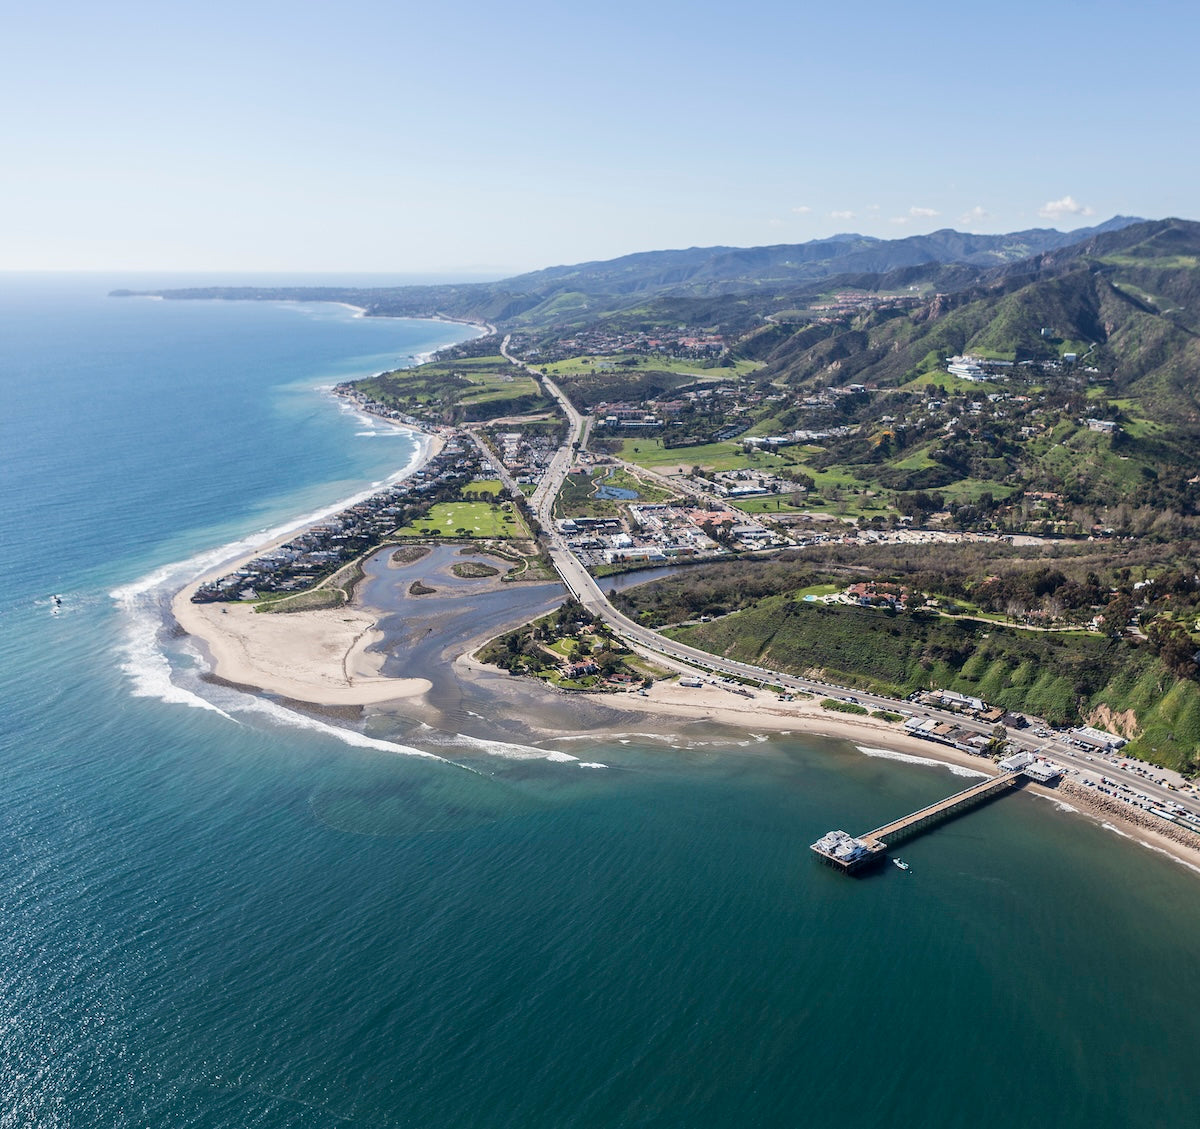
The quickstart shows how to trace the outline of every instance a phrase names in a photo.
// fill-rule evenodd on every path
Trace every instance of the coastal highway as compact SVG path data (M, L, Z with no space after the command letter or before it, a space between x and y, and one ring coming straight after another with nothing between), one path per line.
M585 442L584 432L588 421L574 407L558 386L548 378L543 377L542 382L545 388L558 402L568 421L569 427L567 440L558 450L530 499L530 506L543 528L549 531L553 524L553 505L563 482L573 463L576 452L582 450Z
M544 529L550 530L553 523L553 503L574 460L575 453L586 448L587 433L590 429L591 417L581 415L560 388L537 368L512 355L509 351L511 335L505 335L500 346L500 354L511 363L521 367L542 384L548 393L555 399L568 422L569 427L567 440L556 453L529 500L530 508Z
M612 606L603 591L548 520L543 522L550 558L567 588L587 610L605 622L618 635L639 650L680 669L709 671L714 675L779 686L786 691L850 701L870 710L881 710L949 722L975 734L990 737L993 727L959 714L856 689L798 677L725 658L669 638L628 618ZM1048 756L1065 766L1097 779L1102 775L1121 780L1158 803L1169 804L1181 799L1181 794L1155 782L1159 777L1171 780L1179 790L1184 781L1168 770L1153 770L1154 780L1119 767L1122 757L1108 759L1072 748L1062 734L1040 739L1033 731L1008 730L1010 748Z
M632 620L613 607L598 584L576 556L553 522L553 504L578 450L585 449L587 419L580 414L557 385L534 369L524 366L541 380L549 393L558 401L569 423L569 433L532 496L530 505L543 529L543 538L550 559L572 596L631 645L680 669L701 669L718 676L780 686L785 690L850 701L863 707L948 722L979 735L991 736L991 726L949 711L919 706L886 696L789 675L718 656L671 639ZM1071 769L1096 778L1102 774L1125 782L1158 803L1171 804L1180 798L1180 792L1156 783L1159 778L1170 780L1178 790L1184 781L1171 771L1153 769L1154 779L1120 768L1121 757L1108 758L1074 749L1061 734L1040 739L1034 732L1017 730L1007 733L1011 748L1048 756ZM508 337L500 350L515 363L521 363L507 354Z

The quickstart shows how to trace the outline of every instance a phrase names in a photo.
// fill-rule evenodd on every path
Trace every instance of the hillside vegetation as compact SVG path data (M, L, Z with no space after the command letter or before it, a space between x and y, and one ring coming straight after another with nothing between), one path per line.
M813 676L902 697L922 688L940 687L983 698L987 702L1040 716L1055 725L1082 724L1099 705L1118 713L1132 708L1138 717L1137 736L1130 751L1152 761L1191 771L1200 767L1194 756L1200 741L1200 684L1174 676L1151 654L1128 654L1117 641L1099 636L1040 633L969 621L922 615L894 615L871 608L828 607L785 597L772 597L717 621L669 630L671 636L727 657L799 675Z
M1200 770L1200 678L1184 628L1200 614L1200 585L1195 576L1195 546L1134 550L1125 564L1097 544L1066 545L1046 557L1030 548L967 544L932 546L829 547L770 560L698 566L614 597L625 613L700 648L752 664L903 697L923 688L947 688L1063 726L1126 718L1119 728L1137 755L1190 772ZM863 579L907 590L909 610L821 603L817 600ZM1131 639L1118 630L1084 630L1099 610L1109 626L1122 624L1136 613L1147 624L1145 639ZM1025 629L1008 622L1019 611L1023 618L1033 608L1055 629ZM1150 572L1158 577L1147 585L1132 578Z
M416 368L396 370L354 383L354 387L374 402L408 415L435 419L448 424L486 421L519 414L547 411L554 405L536 380L501 356L493 355L426 364Z

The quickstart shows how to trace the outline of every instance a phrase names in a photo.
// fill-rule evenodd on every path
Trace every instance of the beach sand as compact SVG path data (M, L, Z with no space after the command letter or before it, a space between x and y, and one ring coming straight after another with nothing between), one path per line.
M347 607L291 613L259 614L248 605L233 603L192 603L191 597L201 583L228 573L294 538L293 530L225 563L191 582L171 600L171 613L180 628L203 644L212 663L212 674L229 682L316 706L363 706L421 695L431 684L423 678L394 679L378 675L385 656L368 650L383 637L377 626L377 613L353 603ZM439 435L418 432L421 449L407 469L412 474L442 451L446 440ZM409 432L415 429L378 416L380 422Z
M763 691L754 692L748 697L717 685L686 687L672 681L656 683L643 694L634 692L617 695L596 695L612 706L657 715L667 714L694 722L706 721L723 726L761 732L800 732L846 740L858 745L874 746L972 769L982 774L990 774L994 771L989 760L913 737L895 724L866 716L838 713L821 708L816 699L781 702L776 695Z
M190 603L191 586L176 597L172 608L181 628L205 643L218 677L305 704L328 707L378 705L418 698L432 686L425 678L390 678L378 674L384 655L368 649L384 635L377 627L378 612L361 606L283 614L258 614L246 605ZM664 680L645 691L610 694L577 692L580 700L624 714L641 714L658 723L705 723L756 733L801 733L839 739L865 749L876 749L989 775L996 771L990 760L911 736L893 723L870 717L842 714L822 709L816 699L780 702L776 695L760 690L748 697L713 683L694 688ZM1200 873L1200 845L1191 834L1113 800L1066 779L1056 789L1027 784L1028 789L1053 800L1067 811L1097 822L1152 849L1160 851ZM500 696L544 694L559 704L561 696L532 679L505 680L467 654L452 663L459 679L487 681L489 692Z
M195 604L190 601L191 586L173 601L172 611L181 628L204 643L213 662L213 673L230 682L246 685L299 702L324 706L369 705L411 697L426 692L432 684L421 678L396 679L377 674L385 656L367 650L382 637L373 612L355 606L282 614L258 614L249 605L218 603Z
M757 732L800 732L845 740L861 748L877 748L973 770L981 775L994 775L997 769L989 759L908 735L895 724L868 717L835 713L822 709L816 700L780 703L774 695L759 691L752 699L711 684L692 689L673 682L657 683L643 695L636 693L619 695L619 706L662 717L664 713L694 721L708 721L719 725ZM1025 789L1055 801L1064 810L1090 819L1153 850L1160 851L1200 873L1200 837L1067 778L1054 787L1027 783Z

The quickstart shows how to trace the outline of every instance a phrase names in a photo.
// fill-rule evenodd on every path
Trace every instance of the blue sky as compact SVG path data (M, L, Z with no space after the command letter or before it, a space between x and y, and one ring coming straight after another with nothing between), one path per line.
M844 230L891 237L949 226L978 231L1082 227L1116 214L1200 216L1200 85L1194 60L1200 16L1190 3L1027 3L985 6L927 0L823 6L755 0L733 3L461 3L448 7L365 0L344 8L327 2L47 3L7 12L0 44L4 174L0 179L0 269L268 270L504 273L664 247L798 242Z

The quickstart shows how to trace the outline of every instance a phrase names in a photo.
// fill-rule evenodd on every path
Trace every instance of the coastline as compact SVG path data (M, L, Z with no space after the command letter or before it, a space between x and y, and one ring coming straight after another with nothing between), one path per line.
M833 713L821 708L816 700L779 703L773 698L746 698L712 685L689 689L673 683L656 683L644 696L634 693L619 696L621 707L661 716L664 711L691 721L705 721L750 732L799 732L847 741L867 756L877 748L924 764L941 764L965 774L994 775L996 770L989 760L913 737L880 719ZM1055 788L1029 783L1026 790L1054 801L1062 812L1085 818L1157 852L1163 853L1200 875L1200 836L1110 799L1066 777Z
M423 696L432 686L428 679L386 677L379 673L385 656L369 649L384 636L378 625L381 613L357 599L343 608L261 616L245 605L191 604L189 596L198 580L176 595L171 607L181 627L205 646L218 678L299 704L330 708L398 703ZM621 712L652 716L657 722L706 723L754 734L801 734L846 741L865 755L945 767L960 776L988 776L996 772L990 761L953 748L921 740L880 719L833 713L820 707L816 699L784 702L761 692L748 698L712 683L695 689L671 681L656 683L644 693L601 694L576 691L581 700ZM1027 789L1054 802L1063 813L1087 819L1162 854L1200 874L1200 839L1152 819L1066 778L1055 789L1028 783ZM459 678L477 682L497 672L471 656L481 639L451 662ZM521 691L551 694L533 680L522 679ZM491 682L502 695L510 684Z
M246 604L193 603L191 597L201 584L241 566L296 536L294 526L285 533L266 539L232 557L226 558L193 578L170 598L170 612L179 628L203 647L210 665L210 673L225 681L316 706L360 706L412 697L426 692L431 684L425 679L393 679L378 675L384 657L369 650L381 637L375 612L362 606L356 598L345 607L262 615ZM419 448L395 481L410 477L445 448L444 437L381 417L373 418L416 436ZM374 491L365 491L326 510L332 514Z
M202 583L239 567L290 540L300 526L289 524L286 531L231 554L196 576L170 598L170 612L177 626L204 649L213 677L303 704L324 707L363 706L422 695L432 684L424 678L395 679L378 675L385 656L369 649L382 638L375 613L354 600L346 607L262 616L244 604L193 604L191 597ZM441 452L447 439L410 422L403 422L350 405L376 424L412 434L419 446L409 464L387 481L400 481L413 475ZM436 314L420 319L470 327L481 336L496 332L493 325ZM374 493L374 487L341 501L306 520L309 524ZM335 301L358 317L372 316L366 308ZM433 354L416 357L418 364Z
M497 333L495 326L490 323L458 318L438 313L419 316L400 314L372 313L365 307L357 306L348 302L336 300L329 300L332 304L351 310L355 318L393 318L403 320L433 321L441 323L467 326L479 331L478 336L487 336ZM421 356L432 356L430 352Z
M345 607L280 614L259 614L246 604L192 603L190 598L201 583L236 568L294 537L299 524L208 566L171 597L170 612L178 626L203 649L211 676L249 691L283 699L297 707L358 708L421 698L434 685L428 678L383 676L386 653L371 649L385 638L379 624L385 612L364 604L357 593ZM600 694L577 691L580 698L614 710L652 715L660 722L706 722L751 733L799 733L847 741L865 754L946 766L961 775L991 775L991 762L946 746L921 740L880 719L835 713L821 708L816 699L786 702L762 691L745 696L713 683L692 689L673 681L656 683L644 693ZM1192 843L1187 832L1105 798L1067 778L1057 790L1029 786L1061 807L1162 853L1200 874L1200 836ZM355 407L373 420L414 435L419 445L408 465L388 481L396 481L414 473L439 453L447 441L440 435ZM470 657L483 638L451 661L460 678L477 681L496 672ZM373 487L322 512L332 513L375 491ZM521 682L546 693L535 680Z
M208 575L195 579L173 597L171 608L178 625L205 648L214 676L252 691L287 699L295 704L326 708L371 706L420 698L432 687L429 679L387 677L379 673L386 656L370 648L384 637L378 625L382 612L364 605L357 596L346 607L261 616L248 605L192 604L189 596ZM947 746L923 741L880 719L835 713L822 708L816 699L784 702L762 692L748 697L712 683L694 688L672 681L656 683L644 693L605 694L576 691L580 699L621 712L652 716L657 722L708 723L756 734L803 734L846 741L863 753L928 765L942 765L961 776L983 776L995 773L990 761ZM1067 778L1056 789L1027 784L1028 790L1052 800L1063 813L1088 819L1200 873L1200 840L1128 807L1110 800ZM471 656L481 639L451 661L459 678L475 682L497 673ZM540 690L536 680L522 679L522 691ZM268 547L264 544L238 561L250 560ZM503 693L507 682L493 683Z

